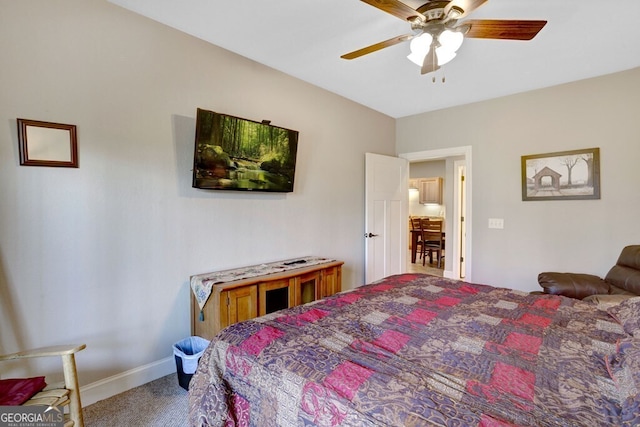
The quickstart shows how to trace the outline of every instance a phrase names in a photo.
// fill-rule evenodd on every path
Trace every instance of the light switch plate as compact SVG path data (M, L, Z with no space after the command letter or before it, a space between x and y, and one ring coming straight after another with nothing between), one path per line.
M500 218L489 218L488 223L488 228L499 229L503 229L504 227L504 219Z

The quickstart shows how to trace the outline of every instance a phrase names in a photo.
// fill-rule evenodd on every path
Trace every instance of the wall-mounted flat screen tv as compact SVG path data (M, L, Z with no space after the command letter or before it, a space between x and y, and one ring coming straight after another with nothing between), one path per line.
M203 189L251 191L280 192L292 192L294 183L298 137L297 131L270 125L267 121L262 123L202 109L197 109L193 178L192 187Z

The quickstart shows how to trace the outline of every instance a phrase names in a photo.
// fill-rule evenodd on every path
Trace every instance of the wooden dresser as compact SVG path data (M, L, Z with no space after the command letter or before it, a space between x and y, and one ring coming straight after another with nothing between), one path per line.
M260 316L282 309L306 303L329 296L341 291L341 269L344 261L328 260L306 266L304 262L294 263L298 260L281 261L288 268L284 271L277 272L213 284L209 295L201 309L192 286L191 299L191 334L210 340L222 329L234 323ZM261 266L251 266L240 270L260 271ZM278 263L273 263L264 266L267 272L271 266ZM191 278L194 284L194 278L206 276L198 275ZM232 273L237 270L228 270L223 273Z

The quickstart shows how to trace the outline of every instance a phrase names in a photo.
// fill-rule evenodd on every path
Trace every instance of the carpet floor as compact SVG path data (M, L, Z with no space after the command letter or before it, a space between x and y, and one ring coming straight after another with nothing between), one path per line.
M187 418L188 414L188 392L179 386L177 375L172 374L95 403L84 408L84 420L87 427L153 427L158 426L177 427L188 426Z

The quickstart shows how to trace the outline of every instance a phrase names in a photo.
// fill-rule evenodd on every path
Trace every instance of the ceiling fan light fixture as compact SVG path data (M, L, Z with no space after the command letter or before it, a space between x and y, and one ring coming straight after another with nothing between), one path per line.
M423 33L416 37L411 40L410 47L411 53L406 57L418 66L422 66L425 57L430 49L433 38L431 34L427 33Z
M446 29L437 36L438 40L436 51L438 66L442 66L455 58L457 50L461 47L464 37L461 32L453 31ZM433 36L426 32L412 39L410 46L411 53L406 57L418 66L423 66L425 56L427 55L431 47L433 40Z
M464 36L461 32L453 31L446 29L438 36L438 40L440 44L440 49L442 49L454 53L460 48L464 40Z
M410 49L412 53L417 53L426 55L430 48L433 38L431 34L425 32L412 39L410 45Z

